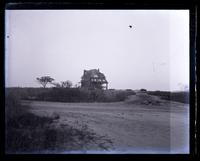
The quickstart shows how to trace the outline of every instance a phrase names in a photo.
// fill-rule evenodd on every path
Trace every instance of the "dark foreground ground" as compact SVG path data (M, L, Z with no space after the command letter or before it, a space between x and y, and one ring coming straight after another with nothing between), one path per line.
M82 149L68 150L69 149L58 150L57 153L165 153L189 153L189 105L181 103L169 102L163 105L144 105L128 104L123 102L107 103L67 103L51 102L29 101L22 101L22 104L28 106L31 112L39 116L50 116L54 115L60 117L53 123L58 128L63 129L67 126L82 130L86 129L92 133L95 136L85 143L81 145ZM81 142L80 139L75 142Z

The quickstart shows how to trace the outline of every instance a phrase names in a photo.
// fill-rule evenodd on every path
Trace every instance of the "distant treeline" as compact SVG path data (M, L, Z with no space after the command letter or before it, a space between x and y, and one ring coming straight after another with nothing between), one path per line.
M135 91L131 90L132 89L124 90L90 90L79 88L22 88L18 87L20 88L6 88L7 93L11 92L16 94L20 99L29 100L47 101L68 102L115 102L124 101L129 95L133 95L136 94ZM189 103L189 92L178 92L158 91L147 91L148 94L153 95L160 96L161 99L170 100L179 102L184 103Z
M131 90L97 90L99 89L94 90L90 90L79 88L22 88L18 87L20 88L7 88L6 91L7 93L11 92L12 93L17 93L14 95L20 96L20 99L29 100L48 101L68 102L115 102L124 101L127 97L127 96L135 94L135 92Z

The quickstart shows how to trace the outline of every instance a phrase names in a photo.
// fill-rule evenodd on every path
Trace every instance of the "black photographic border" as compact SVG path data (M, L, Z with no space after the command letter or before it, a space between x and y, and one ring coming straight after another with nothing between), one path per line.
M59 2L55 0L49 1L38 1L32 2L28 0L21 1L13 0L7 0L3 5L3 12L2 17L3 23L0 23L3 25L4 37L5 39L5 10L60 10L65 9L69 10L78 9L88 10L93 9L99 10L99 9L103 10L112 9L110 10L120 9L124 10L131 9L146 9L144 10L153 9L164 9L169 10L178 9L184 9L189 10L189 14L190 18L189 22L190 24L190 33L189 37L190 41L190 86L189 85L190 91L190 154L69 154L65 155L61 154L28 154L24 155L20 154L5 154L5 146L4 148L5 135L4 131L5 127L4 123L5 117L5 113L4 109L5 105L4 101L5 99L4 92L5 94L5 58L4 54L1 54L1 71L2 75L1 84L1 117L0 115L1 123L1 141L0 145L1 151L1 155L2 159L18 159L22 160L37 159L61 159L65 160L69 159L88 160L93 160L98 159L102 160L107 159L118 159L122 160L129 159L150 159L154 160L169 159L179 159L188 160L197 158L199 155L197 148L197 126L198 122L197 117L197 93L196 89L197 85L196 74L196 65L197 43L197 9L198 7L195 0L185 1L174 1L168 2L164 0L157 1L139 0L131 1L125 0L120 2L98 1L88 1L82 2L72 1ZM4 53L5 47L5 43L3 38L2 49L2 53Z

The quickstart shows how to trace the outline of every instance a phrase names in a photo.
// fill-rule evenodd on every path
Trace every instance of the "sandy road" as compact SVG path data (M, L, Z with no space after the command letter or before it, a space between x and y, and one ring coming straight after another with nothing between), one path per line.
M23 104L29 105L31 107L31 111L39 115L52 115L52 113L56 113L60 115L60 118L57 123L63 125L67 124L76 128L80 128L87 124L89 129L104 139L104 148L112 153L189 153L189 109L188 105L177 103L170 103L164 106L140 105L126 104L122 102L112 103L61 103L55 102L23 101ZM98 150L100 149L92 147L90 150Z

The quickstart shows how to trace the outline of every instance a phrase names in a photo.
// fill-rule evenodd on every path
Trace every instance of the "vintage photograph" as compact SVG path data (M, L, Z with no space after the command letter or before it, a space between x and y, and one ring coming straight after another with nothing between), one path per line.
M11 10L5 10L5 149L6 154L189 154L189 123L189 111L190 107L189 100L189 25L189 10L80 10L76 9L66 10Z

